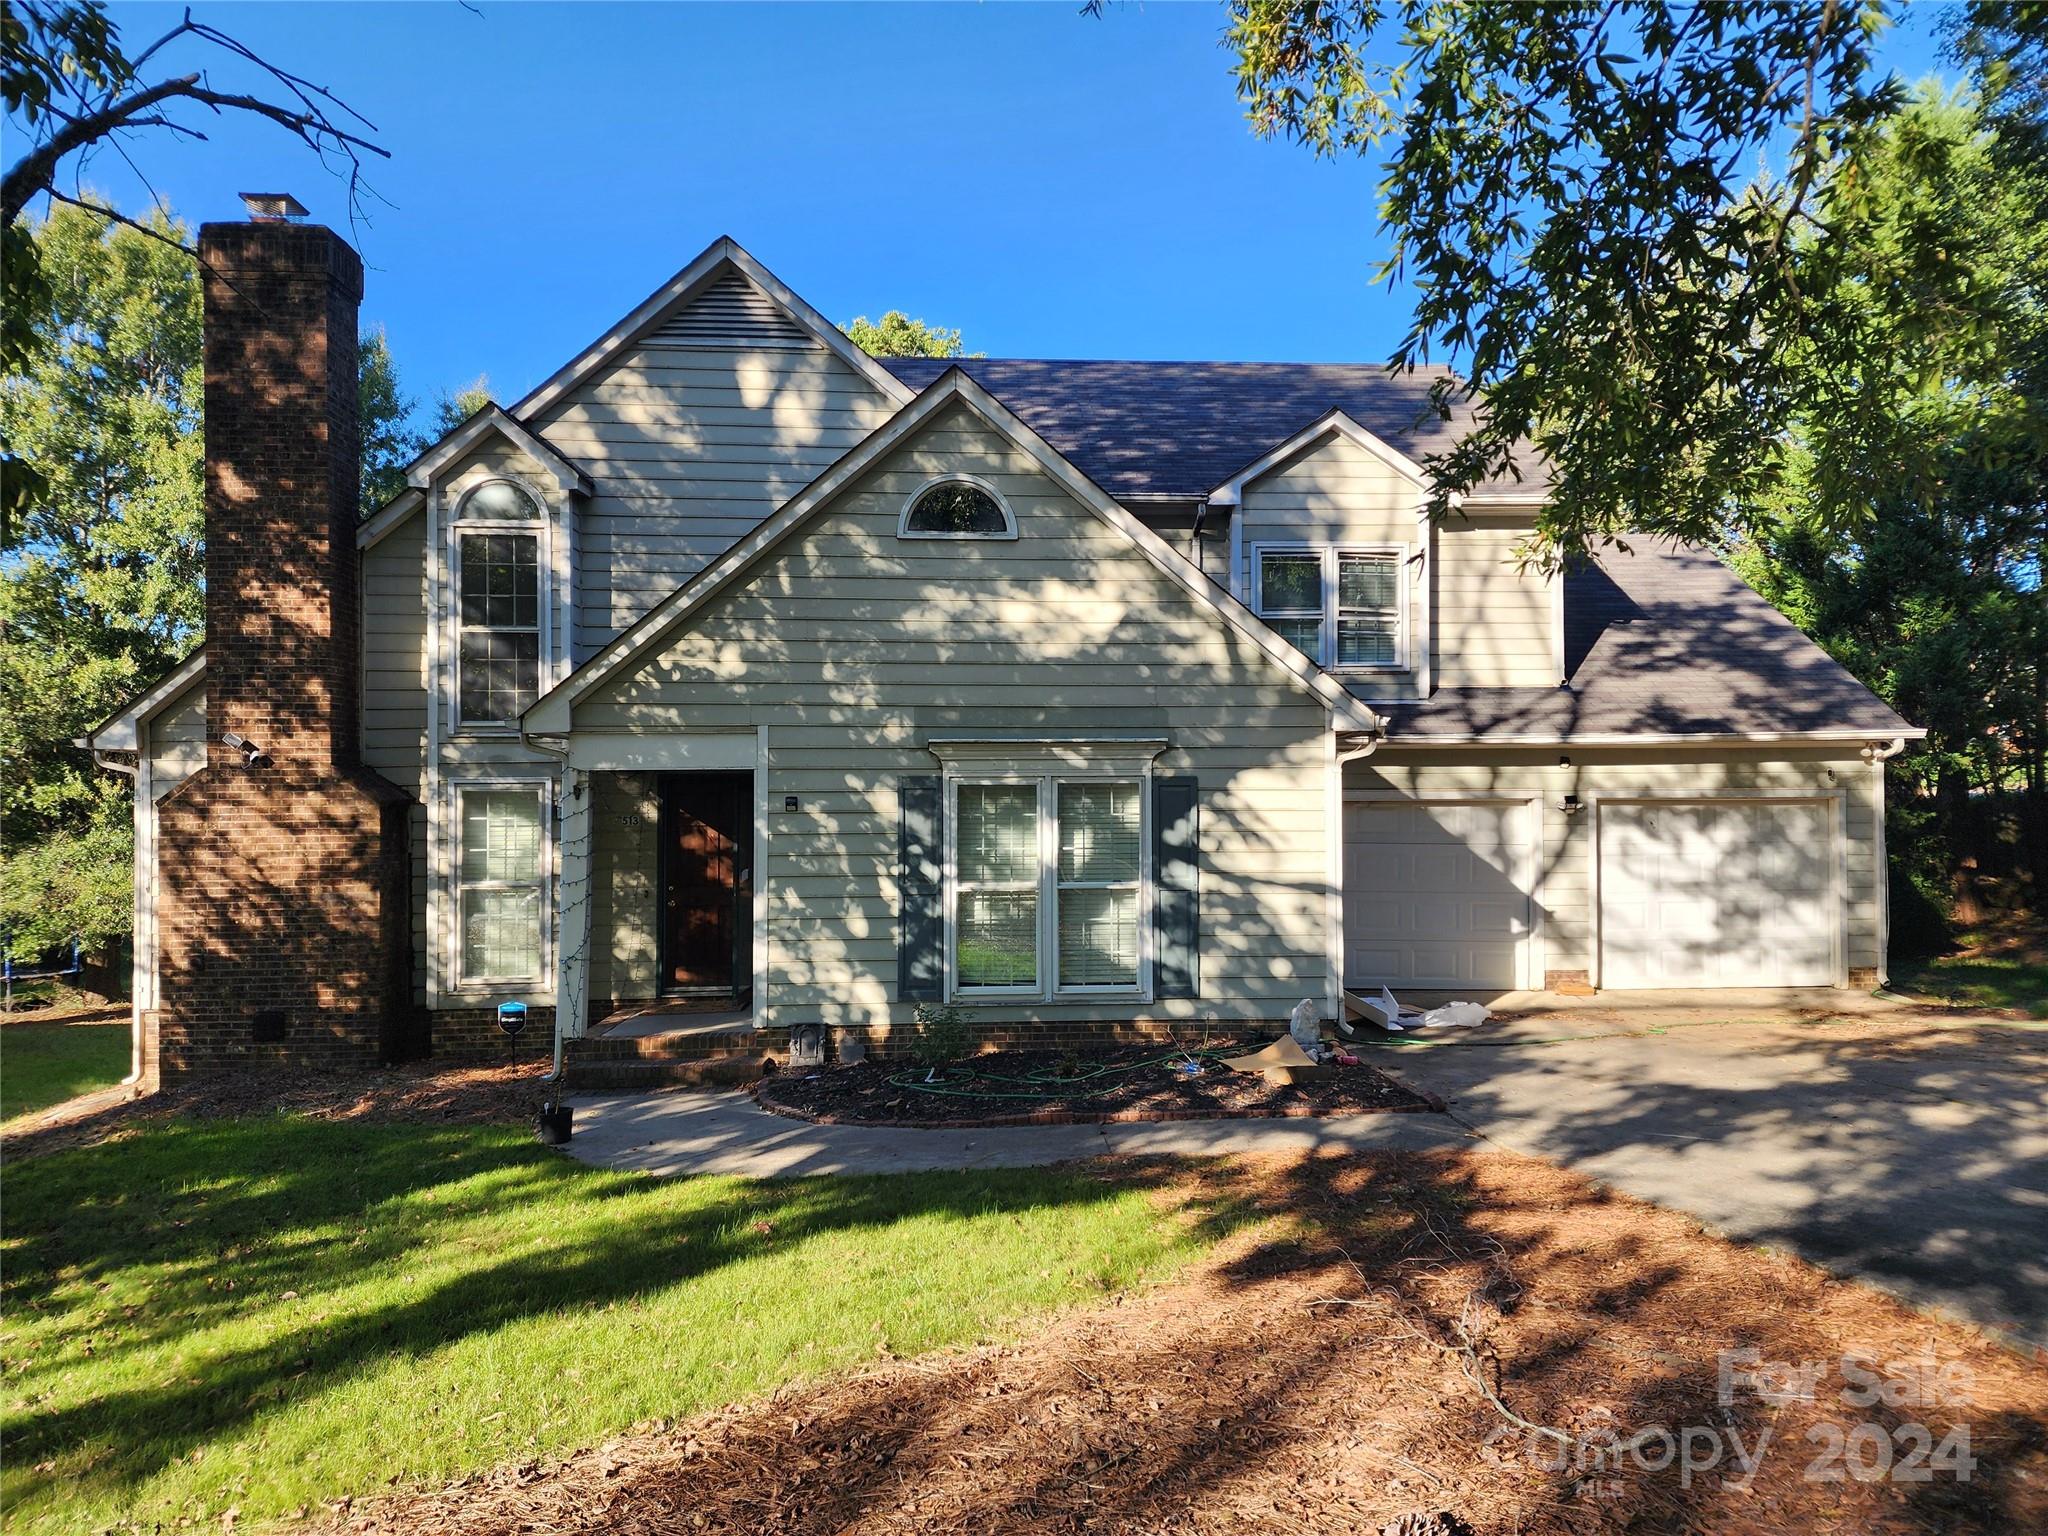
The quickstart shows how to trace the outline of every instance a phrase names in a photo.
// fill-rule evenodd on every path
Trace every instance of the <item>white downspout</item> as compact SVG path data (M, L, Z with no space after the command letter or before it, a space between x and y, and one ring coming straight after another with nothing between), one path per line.
M566 839L558 837L556 843L557 868L554 872L554 895L557 905L556 924L556 1004L554 1012L552 1066L544 1082L551 1085L559 1083L564 1075L565 1033L569 1004L563 996L563 982L569 968L562 963L566 948L566 936L563 932L562 901L565 879L561 842ZM557 833L562 833L567 826L568 812L562 803L571 799L571 782L578 778L576 770L569 766L569 749L566 740L528 735L523 719L517 723L521 746L559 758L563 765L557 802L551 809ZM580 787L575 798L581 799Z
M128 776L132 782L134 844L132 882L131 1035L131 1063L129 1072L117 1086L137 1087L143 1078L143 1012L145 1004L143 978L154 966L154 929L141 921L146 880L154 877L154 839L148 828L154 812L147 756L138 750L134 764L121 762L82 739L75 744L90 750L96 766Z
M1904 751L1906 739L1898 736L1887 743L1869 742L1861 750L1860 755L1870 764L1872 776L1873 845L1875 864L1875 890L1878 987L1889 984L1889 932L1890 928L1888 851L1886 840L1886 798L1884 764Z

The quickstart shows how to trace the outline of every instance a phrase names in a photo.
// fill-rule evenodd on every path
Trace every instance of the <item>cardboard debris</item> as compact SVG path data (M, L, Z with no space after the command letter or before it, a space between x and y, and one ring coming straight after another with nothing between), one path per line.
M1284 1086L1307 1080L1328 1070L1320 1067L1291 1035L1281 1037L1259 1051L1224 1059L1224 1065L1236 1071L1257 1072L1270 1084Z

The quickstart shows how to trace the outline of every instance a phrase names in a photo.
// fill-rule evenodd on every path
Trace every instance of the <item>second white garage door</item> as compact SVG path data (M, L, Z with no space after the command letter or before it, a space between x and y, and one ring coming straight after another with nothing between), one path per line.
M1834 881L1833 803L1759 798L1716 802L1603 802L1598 811L1600 933L1603 988L1826 986L1836 983L1839 910Z
M1529 825L1532 817L1527 802L1352 801L1344 807L1344 976L1346 985L1464 991L1509 990L1528 985L1523 972L1525 944L1531 921Z

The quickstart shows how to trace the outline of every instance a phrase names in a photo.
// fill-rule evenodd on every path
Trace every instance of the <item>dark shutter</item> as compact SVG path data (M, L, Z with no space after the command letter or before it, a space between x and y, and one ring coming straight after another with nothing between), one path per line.
M900 821L898 875L899 892L897 994L904 1001L941 1001L943 997L944 955L943 866L943 783L940 776L905 776L899 780Z
M1198 782L1192 775L1153 779L1153 990L1156 998L1194 998L1200 996L1198 867L1199 863Z

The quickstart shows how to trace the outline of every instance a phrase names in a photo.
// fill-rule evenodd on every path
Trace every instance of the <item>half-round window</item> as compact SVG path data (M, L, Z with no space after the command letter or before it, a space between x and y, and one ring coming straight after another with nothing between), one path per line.
M917 493L905 508L899 531L902 537L943 539L990 538L1016 538L1016 524L1007 506L991 489L975 481L955 477L929 485Z
M544 510L537 498L523 486L509 480L495 479L479 484L464 495L458 507L457 518L461 520L486 520L529 521L543 518Z

